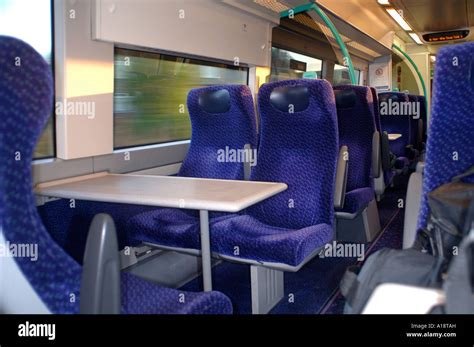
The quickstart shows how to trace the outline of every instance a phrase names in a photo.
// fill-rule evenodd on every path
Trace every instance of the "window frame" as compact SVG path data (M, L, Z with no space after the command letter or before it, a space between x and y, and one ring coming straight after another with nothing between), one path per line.
M117 54L117 51L129 51L167 57L187 59L193 60L193 64L201 66L222 67L228 68L233 70L246 71L246 85L249 86L250 76L250 67L246 64L240 63L236 66L229 62L216 59L171 52L160 50L128 45L114 45L114 81L115 79L115 58ZM114 85L113 102L113 153L125 151L129 149L136 149L141 147L148 148L152 146L163 145L178 143L185 141L190 141L192 134L188 138L174 139L170 141L162 141L126 146L115 146L115 121L116 123L115 114L115 87ZM197 64L197 62L203 63L205 64ZM215 66L219 64L225 66Z
M56 109L55 105L56 99L56 85L55 62L55 49L56 45L55 40L55 25L54 4L54 0L50 0L51 22L51 66L53 82L53 103L51 112L52 140L52 151L51 155L35 157L34 155L36 151L36 146L34 151L32 160L36 161L56 158L57 150L56 122ZM46 124L45 127L42 131L38 140L43 136L43 133L46 128Z
M325 73L326 72L325 69L327 60L326 60L321 57L317 56L309 55L305 52L300 51L296 50L291 50L287 48L281 46L277 44L273 44L273 42L271 48L275 48L286 51L295 53L306 56L311 58L316 59L321 61L321 78L319 79L324 79ZM270 63L270 67L271 69L272 62L271 60Z
M347 68L345 69L349 70L349 67L338 63L339 62L334 62L333 74L332 78L332 82L333 86L341 85L345 85L343 84L334 84L334 76L336 69L335 70L336 65L340 67ZM361 85L361 82L363 82L362 75L363 70L359 69L354 67L354 72L358 71L357 72L359 73L356 86L357 85ZM350 79L348 84L351 84Z

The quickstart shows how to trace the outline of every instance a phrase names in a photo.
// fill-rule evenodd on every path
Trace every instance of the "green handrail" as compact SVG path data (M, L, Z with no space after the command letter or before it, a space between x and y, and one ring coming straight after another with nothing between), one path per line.
M338 44L344 57L345 61L347 63L349 72L349 76L352 84L356 85L359 83L356 79L353 64L348 51L345 44L336 28L332 22L329 18L319 6L315 3L309 3L302 5L298 6L292 9L286 10L280 13L280 17L283 18L290 16L290 14L294 15L303 12L314 10L330 29Z
M403 51L400 47L395 44L392 44L392 48L398 51L408 60L415 70L419 79L420 79L423 91L424 96L426 100L425 104L426 110L427 114L428 112L428 108L427 103L428 105L426 86L423 78L420 71L415 63L407 53Z

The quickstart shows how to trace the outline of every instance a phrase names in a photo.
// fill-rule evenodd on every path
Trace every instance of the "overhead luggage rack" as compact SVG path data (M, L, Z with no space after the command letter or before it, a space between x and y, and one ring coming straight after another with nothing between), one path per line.
M390 47L384 45L374 38L358 29L358 28L348 23L331 11L322 5L317 4L324 12L337 29L343 41L347 46L349 53L367 60L372 61L380 56L391 55L392 51ZM295 14L293 18L282 19L280 23L283 27L289 25L296 23L303 30L309 30L324 33L332 45L338 47L336 40L329 27L320 21L316 13L311 12ZM309 3L308 1L296 0L254 0L254 3L272 11L280 13Z

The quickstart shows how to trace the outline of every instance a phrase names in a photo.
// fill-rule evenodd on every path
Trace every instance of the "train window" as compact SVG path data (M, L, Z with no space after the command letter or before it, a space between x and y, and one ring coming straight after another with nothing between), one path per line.
M114 149L184 140L190 138L191 130L189 117L186 106L187 93L193 88L219 84L248 84L248 68L224 64L162 54L158 53L116 48L114 63L115 68L114 99Z
M52 18L52 0L41 0L29 1L26 5L23 1L7 0L2 0L0 3L0 35L4 35L16 37L28 43L40 53L51 66L53 65L52 50L53 43ZM54 117L50 117L38 143L34 155L35 159L47 158L55 156L54 123Z
M334 85L351 84L351 81L349 76L349 72L348 68L342 65L336 64L334 65L333 84ZM356 80L358 84L361 84L361 71L356 69L354 69Z
M272 47L272 55L271 68L270 81L286 80L291 79L297 79L302 78L305 72L315 72L318 79L322 77L322 60L297 53L274 47Z

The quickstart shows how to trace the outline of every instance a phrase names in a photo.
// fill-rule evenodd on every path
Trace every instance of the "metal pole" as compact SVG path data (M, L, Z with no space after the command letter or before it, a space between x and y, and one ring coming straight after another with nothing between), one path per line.
M330 29L338 44L344 57L345 62L347 65L349 72L349 76L352 84L357 86L358 82L356 79L353 64L348 51L345 44L342 39L338 31L332 22L329 18L319 6L315 3L310 3L301 5L291 9L281 12L280 17L283 18L303 12L314 10Z
M204 291L212 291L212 282L211 259L210 241L209 228L209 215L207 210L200 210L200 224L201 246L202 267L203 279L203 283Z
M428 114L428 104L426 86L423 78L420 71L415 63L407 53L403 51L400 47L395 44L392 44L392 48L395 50L399 51L409 62L413 67L416 72L418 77L420 80L422 87L424 96L426 100L425 103L426 110L426 114Z

